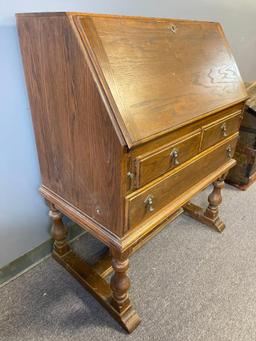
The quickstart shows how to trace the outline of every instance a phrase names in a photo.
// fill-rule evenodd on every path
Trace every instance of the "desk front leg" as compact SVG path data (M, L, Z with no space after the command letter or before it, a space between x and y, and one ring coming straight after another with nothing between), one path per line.
M129 261L128 257L131 252L127 251L122 253L112 248L112 267L114 272L111 278L110 285L112 292L111 304L114 308L120 315L120 320L123 326L128 332L132 332L136 328L140 322L140 319L133 307L130 300L128 293L130 286L130 280L127 274L128 269L129 265Z
M53 248L53 258L62 265L110 312L110 313L129 334L137 327L140 322L140 318L134 309L128 295L128 290L130 286L130 280L127 274L129 263L129 257L131 253L131 249L122 253L116 248L111 248L111 255L108 253L103 255L102 259L98 260L94 266L87 263L78 255L72 251L67 241L67 236L68 232L67 228L62 221L62 213L51 203L49 203L50 209L49 214L53 221L52 228L52 236L54 241ZM111 280L109 284L105 277L114 270Z

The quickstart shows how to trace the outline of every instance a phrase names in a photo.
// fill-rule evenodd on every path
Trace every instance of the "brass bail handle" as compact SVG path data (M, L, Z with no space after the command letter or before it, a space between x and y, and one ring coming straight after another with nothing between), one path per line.
M227 154L228 158L230 158L231 160L232 156L232 148L230 144L226 149Z
M178 161L179 154L178 149L174 148L171 152L170 155L173 165L179 165L179 159Z
M227 133L227 124L225 123L224 122L221 126L222 133L225 138L228 134Z
M173 23L170 27L170 31L173 33L176 33L177 31L177 26L174 24Z
M144 202L146 206L146 208L148 212L152 212L154 211L153 202L153 197L152 195L148 195Z

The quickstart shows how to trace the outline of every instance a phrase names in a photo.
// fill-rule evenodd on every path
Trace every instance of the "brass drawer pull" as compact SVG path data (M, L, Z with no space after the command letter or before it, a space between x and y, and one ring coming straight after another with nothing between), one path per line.
M226 122L222 124L221 127L222 133L224 138L225 137L228 135L227 132L227 126Z
M228 158L232 158L232 147L229 145L226 149L227 154Z
M178 161L179 154L177 149L173 149L170 154L171 160L172 160L172 164L176 166L177 165L179 165L179 159Z
M129 171L128 170L127 176L129 179L129 189L132 189L134 184L134 179L135 177L133 172Z
M127 174L127 175L131 181L132 180L134 179L134 173L133 173L129 171Z
M172 33L176 33L177 29L176 25L172 24L170 28L170 29Z
M153 197L152 195L148 195L144 202L146 206L146 208L148 212L152 212L154 211L153 202Z

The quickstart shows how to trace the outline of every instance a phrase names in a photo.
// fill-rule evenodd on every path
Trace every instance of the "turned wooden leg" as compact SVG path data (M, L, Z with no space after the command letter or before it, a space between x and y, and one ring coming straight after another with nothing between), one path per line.
M130 281L127 273L129 262L128 257L131 252L130 250L124 253L121 253L115 249L111 250L112 257L106 256L103 259L103 264L97 263L94 266L87 263L73 251L71 249L67 241L67 229L62 220L62 214L58 211L54 205L50 204L49 216L53 219L52 232L52 236L54 240L53 251L53 258L62 265L110 312L110 313L126 331L130 333L137 327L140 322L140 319L133 307L128 296L128 290L130 286ZM114 271L110 284L104 278L109 271L111 257L112 259L112 267Z
M66 226L63 224L62 219L62 213L56 209L54 205L50 203L50 207L49 216L52 218L53 222L51 231L52 237L54 241L53 248L53 253L57 253L60 257L67 253L70 249L70 247L67 241L68 230Z
M187 203L184 207L184 211L188 214L193 218L216 229L218 232L222 232L225 228L225 224L221 220L219 216L219 206L222 201L221 191L224 187L224 183L225 175L224 175L213 183L213 190L208 197L209 205L205 211L200 207L192 203Z
M213 190L208 197L209 206L207 208L204 214L207 217L214 222L218 230L222 231L225 227L224 223L220 220L219 215L219 205L221 204L222 200L221 191L224 187L224 180L221 178L213 183Z
M123 258L122 255L117 258L114 255L112 258L112 265L114 272L114 273L111 278L110 286L112 291L112 299L111 303L117 311L121 313L122 312L130 305L130 300L128 295L128 291L130 287L130 280L127 274L127 271L129 266L129 262L128 258L124 257Z
M123 322L123 326L128 332L132 332L137 326L140 322L140 319L136 312L133 308L130 300L128 295L128 291L130 287L130 280L127 274L128 269L129 265L128 253L124 253L122 254L112 249L112 265L114 273L111 278L110 287L112 291L111 304L115 310L119 313L121 318Z

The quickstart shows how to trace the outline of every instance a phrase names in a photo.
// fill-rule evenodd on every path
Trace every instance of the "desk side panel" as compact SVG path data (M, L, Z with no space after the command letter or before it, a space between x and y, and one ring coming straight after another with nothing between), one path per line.
M78 39L71 26L68 17L64 14L53 16L29 16L21 15L17 17L19 35L25 73L32 114L42 178L42 184L84 213L94 221L102 225L118 236L122 235L124 205L122 192L124 187L121 175L125 166L125 151L108 114L93 77Z

